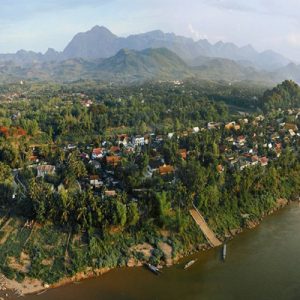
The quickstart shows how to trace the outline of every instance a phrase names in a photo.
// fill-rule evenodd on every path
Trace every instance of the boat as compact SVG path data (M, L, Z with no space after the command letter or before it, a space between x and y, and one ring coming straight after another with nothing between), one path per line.
M158 268L148 263L146 265L150 271L152 271L154 274L159 275L161 272Z
M193 260L189 261L186 265L185 263L184 270L185 270L192 266L197 260Z
M225 243L223 246L222 253L222 257L225 262L227 251L227 246Z

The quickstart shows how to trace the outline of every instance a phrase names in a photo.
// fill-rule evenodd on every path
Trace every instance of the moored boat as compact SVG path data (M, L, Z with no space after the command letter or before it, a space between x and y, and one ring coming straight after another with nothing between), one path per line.
M148 268L148 269L157 275L161 273L161 271L156 267L148 263L146 264L145 264Z
M185 270L192 266L197 260L193 260L189 261L184 267L184 271Z
M225 243L223 246L222 253L222 257L224 261L226 259L227 251L227 246Z

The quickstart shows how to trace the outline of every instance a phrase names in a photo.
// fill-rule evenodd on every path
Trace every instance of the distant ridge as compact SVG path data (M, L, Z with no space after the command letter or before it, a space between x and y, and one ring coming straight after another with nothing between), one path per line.
M201 79L233 82L238 81L250 81L259 83L270 84L277 83L285 79L292 79L296 81L300 78L300 67L296 65L292 64L272 72L260 71L250 66L244 66L232 60L220 58L211 58L203 57L197 60L197 66L193 66L189 65L181 58L177 54L166 48L150 48L139 51L127 49L122 49L114 56L104 59L87 60L82 58L75 58L64 60L29 63L22 65L9 61L0 63L0 80L3 82L12 82L22 80L69 82L80 80L98 80L104 82L129 83L150 80L180 80L193 77ZM50 50L48 55L52 54L55 58L56 53Z
M201 56L216 58L223 58L233 60L239 63L242 62L262 70L270 71L288 65L292 61L279 54L270 50L260 53L255 50L250 44L243 47L239 47L232 43L225 43L221 41L212 44L205 40L194 41L193 39L176 35L173 33L165 33L159 30L149 32L140 34L131 35L125 38L117 36L104 26L94 26L92 29L75 35L62 52L58 52L51 48L44 54L21 50L14 54L0 54L0 62L13 61L14 63L21 64L40 62L59 61L77 58L82 58L86 60L92 60L102 58L107 58L115 55L119 51L124 48L138 51L150 48L167 48L175 53L187 62L194 60Z
M179 80L190 77L194 77L209 80L219 80L232 82L237 81L250 81L274 84L286 79L291 79L300 83L300 67L281 55L270 50L259 53L250 45L239 47L232 43L219 42L212 44L205 40L194 41L193 39L175 35L174 33L167 33L157 30L141 34L131 35L125 38L117 36L103 26L95 26L89 31L76 34L71 41L61 53L49 47L45 54L22 50L14 54L0 54L0 80L7 82L18 80L55 81L62 81L69 82L83 79L90 80L99 80L108 82L134 82L148 80Z

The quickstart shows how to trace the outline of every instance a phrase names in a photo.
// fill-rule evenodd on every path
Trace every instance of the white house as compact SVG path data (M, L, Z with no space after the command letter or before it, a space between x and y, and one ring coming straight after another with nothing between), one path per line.
M142 136L136 136L132 138L132 142L134 146L141 146L145 145L145 138Z

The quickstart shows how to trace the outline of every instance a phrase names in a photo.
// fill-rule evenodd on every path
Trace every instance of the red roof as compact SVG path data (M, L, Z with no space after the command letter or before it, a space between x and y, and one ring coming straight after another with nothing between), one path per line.
M98 155L99 155L103 153L103 148L94 148L93 150L93 154Z
M174 167L170 165L165 165L160 167L159 166L159 171L160 175L164 175L169 174L174 172Z
M114 166L118 165L121 161L121 157L117 156L107 156L106 159L107 164L113 165Z
M120 150L121 149L117 146L112 146L110 149L111 152L116 153L114 152L119 152Z

